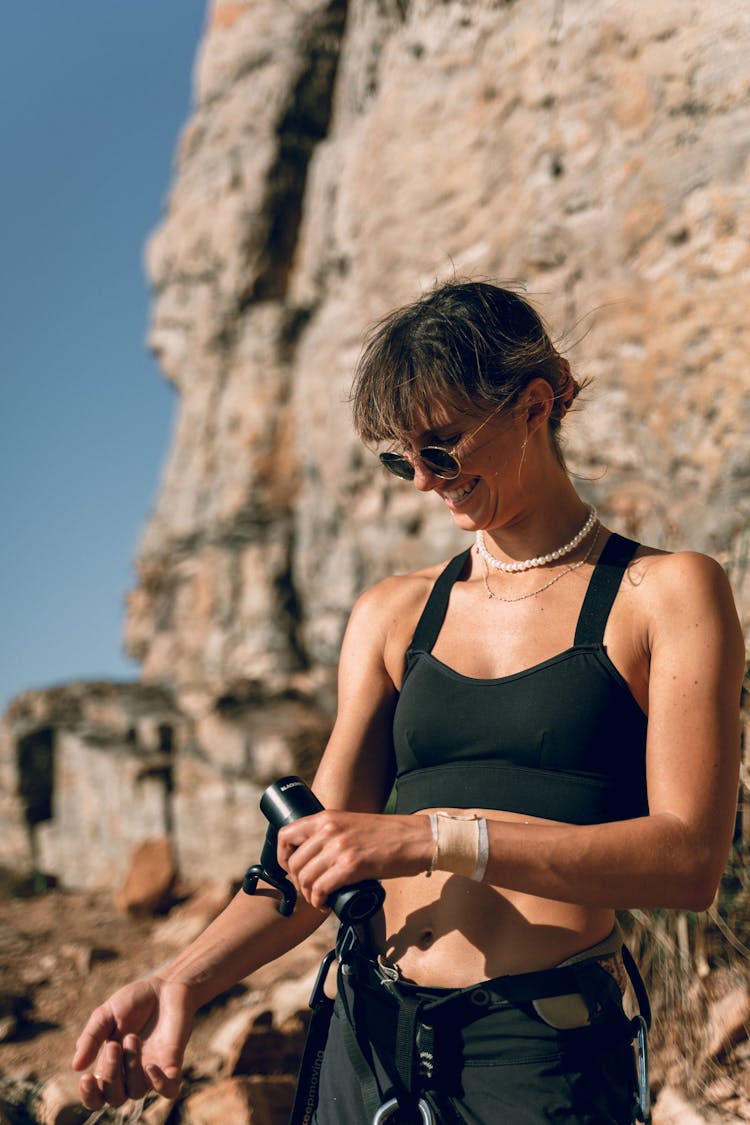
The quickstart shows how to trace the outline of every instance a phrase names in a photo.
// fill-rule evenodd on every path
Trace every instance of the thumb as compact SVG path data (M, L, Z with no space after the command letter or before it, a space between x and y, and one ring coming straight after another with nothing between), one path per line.
M167 1064L163 1069L154 1062L145 1067L146 1072L156 1092L163 1097L172 1100L177 1097L181 1085L182 1075L182 1068L176 1064Z

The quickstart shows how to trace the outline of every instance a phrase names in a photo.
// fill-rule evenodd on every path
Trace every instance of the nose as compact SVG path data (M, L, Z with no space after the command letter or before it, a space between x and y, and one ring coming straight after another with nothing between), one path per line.
M428 492L434 489L440 483L441 478L429 471L424 465L420 457L415 457L413 463L415 476L414 474L413 485L420 491L424 492Z

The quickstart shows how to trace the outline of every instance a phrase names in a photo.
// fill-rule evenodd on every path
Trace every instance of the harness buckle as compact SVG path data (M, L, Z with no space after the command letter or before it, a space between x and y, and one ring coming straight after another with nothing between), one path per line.
M357 938L357 934L352 926L348 926L340 931L336 946L335 953L342 968L346 964L348 955L355 949L358 943Z
M382 1104L376 1112L372 1120L372 1125L381 1125L386 1122L398 1112L399 1108L398 1098L394 1097ZM431 1108L424 1098L420 1098L418 1104L422 1125L438 1125L437 1121Z
M336 956L335 950L331 950L326 954L321 962L309 1002L309 1006L314 1012L327 998L324 989L327 977L332 963Z
M416 1045L418 1053L420 1074L428 1079L432 1078L435 1067L435 1033L433 1025L420 1023L416 1031Z

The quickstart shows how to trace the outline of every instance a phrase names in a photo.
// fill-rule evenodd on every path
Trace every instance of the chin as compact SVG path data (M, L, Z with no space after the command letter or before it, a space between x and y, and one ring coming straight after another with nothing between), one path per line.
M454 523L462 530L473 533L479 530L486 530L484 521L478 520L467 513L457 511L449 510Z

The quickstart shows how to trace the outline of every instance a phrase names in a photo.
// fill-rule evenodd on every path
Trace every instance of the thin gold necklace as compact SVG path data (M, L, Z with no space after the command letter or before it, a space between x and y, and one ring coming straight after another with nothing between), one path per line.
M537 595L550 587L564 576L585 564L592 555L599 537L601 526L596 520L596 533L586 554L582 559L568 566L543 585L525 594L509 597L494 593L491 589L489 583L489 569L486 559L478 550L477 552L482 560L484 568L483 579L488 598L510 603L524 600Z

